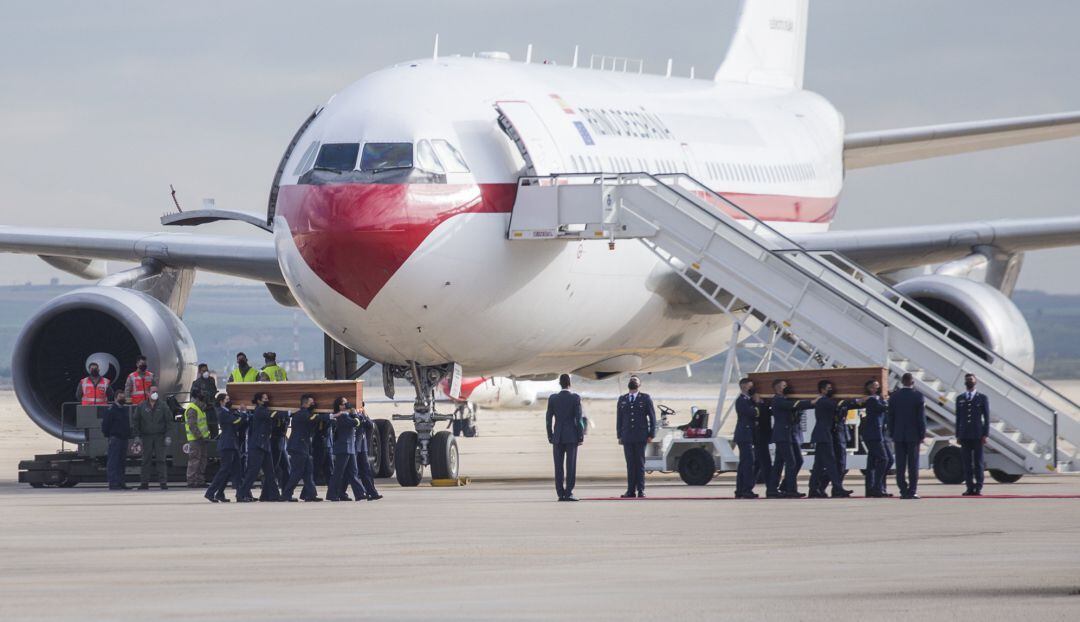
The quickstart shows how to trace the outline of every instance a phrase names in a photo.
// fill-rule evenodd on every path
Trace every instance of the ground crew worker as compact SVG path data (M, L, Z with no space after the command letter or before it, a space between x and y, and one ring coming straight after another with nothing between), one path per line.
M792 429L800 411L812 407L817 400L794 400L789 397L794 391L785 379L778 379L773 381L774 394L769 404L773 417L773 441L776 447L776 462L773 466L773 487L778 498L801 498L807 495L797 490L797 478L801 463L796 460L796 453L801 451L793 442L794 433ZM780 472L783 472L783 481L779 480Z
M245 415L231 408L231 399L227 393L220 393L216 399L216 404L220 429L220 433L217 439L217 445L219 456L219 468L207 490L204 496L211 502L229 502L224 493L225 486L231 478L237 491L237 500L239 500L240 483L238 481L241 476L239 456L239 444L237 434L237 427L245 420Z
M917 493L919 462L919 449L926 434L926 422L924 396L914 389L914 378L911 373L905 373L901 378L902 388L890 395L888 410L886 416L886 427L894 443L896 467L896 480L902 499L919 499Z
M333 447L335 468L333 479L326 498L331 501L350 501L346 487L351 486L356 502L364 499L368 494L358 477L356 459L356 430L359 425L359 418L351 411L347 398L341 397L335 399L333 407L334 431L334 443Z
M100 368L98 362L91 362L88 366L88 375L79 382L76 393L76 400L83 405L88 405L107 406L113 398L113 392L109 380L105 377L100 375Z
M375 426L371 419L366 415L366 403L362 402L356 413L359 420L356 458L358 477L366 492L366 499L372 501L381 499L382 495L378 493L374 481L375 475L369 459L369 452L370 448L369 437L374 431Z
M127 378L125 384L125 391L131 404L136 407L143 402L147 398L150 386L155 383L155 379L154 374L147 369L147 358L140 354L136 360L136 370L130 373Z
M249 366L247 357L245 353L239 352L236 356L236 366L231 373L229 382L256 382L259 371L254 368Z
M838 403L833 397L835 393L833 384L827 380L821 380L818 384L819 396L815 404L815 423L810 439L815 443L814 464L811 472L809 498L826 498L825 489L827 484L832 483L832 498L842 498L851 496L852 491L844 489L840 478L839 467L835 451L836 438L835 429L839 412L846 412L846 403Z
M266 374L269 381L279 382L287 380L287 375L285 369L277 365L276 358L276 353L272 352L263 353L265 364L261 371Z
M559 376L560 391L549 396L547 400L545 423L547 438L552 447L553 454L555 487L558 501L577 501L572 492L576 482L576 464L578 448L584 438L583 413L580 396L570 390L571 379L568 373Z
M863 386L867 397L864 402L865 413L860 426L861 436L867 452L867 465L865 479L865 497L877 498L886 497L885 482L888 465L884 435L884 421L887 408L887 404L881 397L881 386L878 380L870 380Z
M149 488L150 475L152 466L156 468L160 489L167 489L168 476L166 458L166 439L173 416L165 400L161 399L156 384L149 387L150 395L136 410L133 420L133 434L142 445L142 463L139 489L145 490Z
M184 429L189 449L186 476L187 485L191 488L202 488L206 486L205 473L208 456L208 449L211 436L207 421L207 411L209 407L201 398L187 403L183 417Z
M263 390L255 394L252 401L256 407L250 418L250 424L248 436L248 465L238 496L238 502L250 502L255 500L250 492L256 478L262 473L262 490L259 501L280 501L280 495L271 456L270 437L274 413L269 409L270 395Z
M955 401L956 427L955 435L961 446L963 470L966 486L963 496L981 496L984 480L984 468L983 449L988 439L990 428L988 397L976 391L977 380L974 374L968 373L965 377L965 386L967 390L957 396Z
M301 396L300 403L301 408L292 417L292 430L288 440L287 448L291 470L288 480L282 490L283 499L292 502L296 501L293 494L298 483L304 481L300 496L303 501L316 502L324 500L318 496L314 478L314 466L312 456L312 436L316 426L321 422L329 422L329 414L315 412L317 405L315 396L309 393Z
M753 381L748 378L744 378L739 381L740 395L736 398L735 405L737 420L733 439L738 448L739 458L734 496L740 499L752 499L760 496L753 492L754 482L754 468L756 460L755 441L756 432L758 425L758 403L760 399L756 394Z
M102 434L108 439L107 458L106 470L109 490L125 490L129 489L125 482L125 466L128 443L131 437L131 427L129 410L126 404L126 394L122 391L117 393L113 404L102 417L101 428Z
M656 424L654 406L650 396L639 391L641 384L640 378L634 374L628 381L628 393L619 397L617 404L617 436L619 444L623 446L627 472L627 489L621 498L645 498L645 447L654 437Z

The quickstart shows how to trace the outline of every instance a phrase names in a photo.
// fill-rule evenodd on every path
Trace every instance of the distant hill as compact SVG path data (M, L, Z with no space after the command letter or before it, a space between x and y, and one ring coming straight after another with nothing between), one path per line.
M253 361L259 361L262 351L275 350L281 359L293 358L294 330L298 358L305 362L309 375L321 378L323 368L322 333L300 310L282 307L274 302L264 287L251 285L198 285L193 290L184 319L196 341L200 359L221 370L233 361L236 351L245 351ZM1036 373L1041 377L1051 379L1080 378L1080 295L1053 295L1038 291L1017 291L1013 298L1031 326L1037 353ZM59 285L25 285L21 286L0 286L0 378L11 378L10 362L15 339L22 326L32 314L49 300L76 287ZM694 364L692 381L714 382L722 374L723 356ZM656 375L663 380L686 381L685 370L673 370ZM378 367L367 374L370 380L378 377Z

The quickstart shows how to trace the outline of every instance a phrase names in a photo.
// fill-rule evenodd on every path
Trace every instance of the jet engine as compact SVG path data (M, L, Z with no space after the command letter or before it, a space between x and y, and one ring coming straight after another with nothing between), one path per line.
M159 390L164 394L186 391L196 374L196 351L191 334L176 314L165 305L147 294L127 288L94 286L75 290L52 299L30 319L17 338L12 359L12 371L15 390L22 407L36 424L52 435L70 442L84 442L82 431L74 429L74 409L63 405L75 401L77 382L86 375L86 366L90 360L99 361L101 372L112 382L113 390L122 390L128 373L134 369L137 356L141 353L147 357L149 369L155 373Z
M895 287L902 293L962 330L987 348L1001 355L1027 372L1031 372L1034 367L1034 346L1031 332L1025 319L1014 303L1000 291L984 283L957 277L938 275L919 276L902 282Z

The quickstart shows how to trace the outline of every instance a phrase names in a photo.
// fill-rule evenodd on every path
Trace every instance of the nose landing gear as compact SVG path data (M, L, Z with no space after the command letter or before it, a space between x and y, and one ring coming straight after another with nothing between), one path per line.
M435 392L437 385L453 371L453 365L423 366L412 363L408 366L384 365L384 390L391 399L394 393L393 384L395 378L402 378L413 384L416 394L413 415L394 415L392 419L412 421L415 431L405 431L398 436L395 454L396 476L400 486L415 487L422 481L424 466L430 466L432 479L458 479L459 454L456 441L449 431L434 432L437 422L454 420L454 415L439 414L435 410Z

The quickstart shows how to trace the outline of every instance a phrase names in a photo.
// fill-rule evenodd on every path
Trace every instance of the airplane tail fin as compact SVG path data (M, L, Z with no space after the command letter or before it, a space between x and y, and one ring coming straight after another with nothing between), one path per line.
M743 0L735 33L723 62L713 78L718 81L729 81L801 89L803 82L808 11L808 0Z

